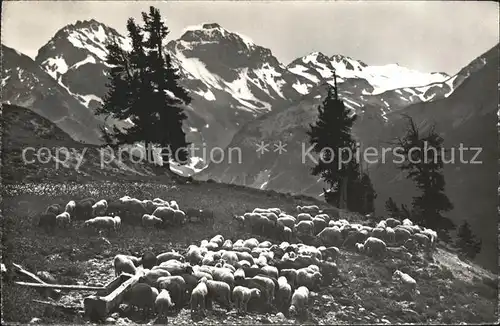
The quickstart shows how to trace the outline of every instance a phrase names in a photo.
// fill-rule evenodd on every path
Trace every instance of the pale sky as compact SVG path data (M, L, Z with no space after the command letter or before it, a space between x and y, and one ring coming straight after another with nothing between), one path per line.
M131 17L141 20L141 11L148 11L150 4L159 8L171 32L168 39L178 39L186 26L215 22L230 31L238 32L251 38L256 44L269 48L281 63L286 65L298 57L317 50L328 56L336 54L346 55L372 65L395 63L424 72L444 72L453 75L475 58L499 43L499 4L495 2L453 1L251 1L102 1L3 1L2 24L2 43L34 58L38 50L60 29L68 24L93 18L125 34L126 20Z

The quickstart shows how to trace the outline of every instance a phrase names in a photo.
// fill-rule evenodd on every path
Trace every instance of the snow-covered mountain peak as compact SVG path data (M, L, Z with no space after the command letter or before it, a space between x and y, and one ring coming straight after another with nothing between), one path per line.
M183 31L183 35L181 36L179 40L190 42L197 44L202 43L212 43L219 42L224 39L242 46L243 44L249 50L256 47L255 43L248 37L240 33L232 32L225 29L217 23L206 23L201 25L194 25L186 27Z

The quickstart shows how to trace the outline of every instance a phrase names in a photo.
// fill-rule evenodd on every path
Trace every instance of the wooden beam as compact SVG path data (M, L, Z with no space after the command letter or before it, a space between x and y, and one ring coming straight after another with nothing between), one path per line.
M85 314L93 320L103 319L114 309L122 302L125 294L130 288L138 282L140 278L143 274L141 273L135 275L131 277L119 286L109 294L103 297L95 295L87 297L84 300Z
M24 269L19 265L12 262L12 266L15 272L28 279L39 284L43 284L47 285L49 284L45 282L39 278L39 277L32 273ZM49 296L53 297L57 297L61 295L61 291L60 290L50 289L50 291Z
M21 282L18 281L13 283L23 286L27 286L37 288L61 289L66 290L75 290L92 291L105 290L105 288L103 287L90 286L80 285L70 285L48 284L47 283L41 284L39 283Z

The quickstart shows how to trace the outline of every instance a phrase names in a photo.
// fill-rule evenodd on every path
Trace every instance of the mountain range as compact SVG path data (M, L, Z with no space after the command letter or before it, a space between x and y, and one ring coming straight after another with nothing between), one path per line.
M317 107L323 100L328 86L333 84L334 71L337 77L339 96L357 118L353 134L363 147L374 146L379 147L402 132L402 114L412 115L423 129L436 122L438 131L443 134L447 146L454 146L464 139L472 146L482 146L494 152L495 127L489 128L498 102L498 45L450 77L444 72L423 73L393 64L374 66L340 54L328 56L319 52L312 52L287 64L279 62L270 49L258 45L245 36L225 29L215 22L186 28L180 38L168 42L164 47L180 71L181 83L189 92L193 100L185 109L188 116L184 126L189 141L209 152L216 147L226 150L236 147L242 150L242 161L207 164L210 159L198 151L187 166L172 166L173 170L200 178L247 185L258 188L320 196L324 185L318 178L310 176L311 163L301 163L301 146L308 146L305 131L317 116ZM64 26L40 49L34 60L2 44L2 102L28 108L53 122L74 139L99 145L99 126L104 123L104 117L94 117L94 111L101 103L107 91L106 43L114 39L126 49L130 48L129 40L112 28L93 19ZM497 182L487 174L497 167L490 154L482 166L450 166L445 169L447 192L455 206L452 216L457 223L463 219L472 220L476 232L489 239L490 221L496 220L487 207L495 208ZM392 164L364 164L377 190L377 212L383 215L383 203L390 196L400 203L408 203L412 195L411 186ZM254 151L261 140L271 144L270 152L259 155ZM280 141L287 144L287 152L281 155L272 151L273 145ZM128 121L107 121L127 125ZM495 193L490 193L490 184L494 185Z

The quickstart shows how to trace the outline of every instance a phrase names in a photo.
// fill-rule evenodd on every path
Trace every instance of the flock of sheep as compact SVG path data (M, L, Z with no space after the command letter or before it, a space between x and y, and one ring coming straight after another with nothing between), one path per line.
M98 230L114 231L118 231L122 223L133 225L141 225L145 227L157 228L161 228L184 225L187 222L201 222L214 221L214 216L213 212L209 210L188 208L185 212L180 209L178 204L174 201L168 201L158 198L151 200L140 200L125 196L117 200L109 203L104 198L98 201L92 198L83 199L77 202L74 200L69 201L64 207L59 204L55 204L49 205L44 213L39 216L38 222L38 226L45 228L47 230L56 228L66 228L70 226L74 220L84 220L84 226L94 228Z
M145 317L152 311L165 318L172 308L180 309L189 304L192 314L201 313L204 317L214 301L229 310L234 306L239 313L246 313L249 309L268 312L277 310L288 316L307 313L310 291L319 291L322 286L330 286L335 278L344 284L336 262L341 256L340 248L357 252L378 259L391 255L409 262L420 247L431 256L437 244L437 235L435 231L415 225L409 220L385 219L374 225L351 223L335 214L329 214L313 206L297 206L296 217L277 208L256 208L251 212L232 216L244 228L249 228L251 232L266 236L280 244L274 244L269 241L260 242L254 238L233 241L218 235L209 240L203 240L199 246L191 244L184 253L173 251L157 254L147 250L141 257L118 254L113 261L115 274L126 273L140 276L139 281L126 294L123 300L131 306L143 310ZM140 200L126 196L109 203L105 200L84 199L67 203L63 212L60 205L50 205L40 218L39 225L43 227L66 227L71 224L72 219L85 220L85 225L99 229L118 230L122 222L133 225L141 224L145 227L158 227L180 225L192 220L207 221L214 219L213 213L207 210L189 209L184 213L175 201L168 201L157 198L153 200ZM393 275L412 291L416 291L416 281L409 275L396 269Z

